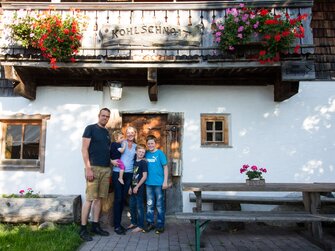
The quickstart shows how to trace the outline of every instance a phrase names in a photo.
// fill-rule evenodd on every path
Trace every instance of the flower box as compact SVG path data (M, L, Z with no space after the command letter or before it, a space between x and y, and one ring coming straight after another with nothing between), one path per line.
M80 195L40 195L40 198L0 198L0 222L15 223L20 223L37 222L37 223L49 221L58 223L62 223L79 222L81 213L81 206L82 204Z
M247 7L242 3L239 8L235 8L227 9L225 17L223 19L219 19L212 24L212 28L214 36L214 42L217 43L220 50L225 51L234 52L239 50L239 46L247 44L254 41L260 41L262 46L258 49L257 58L261 64L270 63L279 61L281 54L288 54L290 51L292 46L296 43L297 39L304 38L304 28L301 22L308 17L307 13L295 16L290 16L287 12L280 13L282 12L273 13L271 10L262 8L253 9ZM300 46L298 43L294 48L294 53L300 53Z
M12 37L16 44L28 48L34 48L40 51L41 56L51 61L50 62L51 68L56 69L57 67L56 63L60 61L66 62L70 61L75 62L75 56L81 46L81 43L83 32L86 26L85 16L81 15L78 10L73 10L71 14L64 16L56 12L52 8L48 11L39 12L28 9L19 11L14 13L12 23L8 25Z
M253 179L249 180L251 179L246 179L246 184L250 186L254 186L265 185L265 179Z

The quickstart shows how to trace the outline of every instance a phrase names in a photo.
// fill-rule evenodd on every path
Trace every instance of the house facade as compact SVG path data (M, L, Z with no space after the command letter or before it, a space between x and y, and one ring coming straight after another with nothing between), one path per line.
M244 182L247 177L239 172L243 164L256 165L269 170L264 176L267 182L333 182L335 174L332 154L335 149L334 129L335 94L333 53L333 37L334 4L324 1L295 1L291 4L284 1L190 1L123 2L119 1L103 2L14 2L1 1L2 34L1 41L1 93L0 102L1 144L0 193L15 193L30 186L36 192L47 194L84 194L85 183L81 147L81 136L86 125L97 121L98 110L106 106L113 112L107 128L111 131L129 126L135 126L138 131L138 142L143 142L147 134L154 134L160 138L159 145L167 154L169 162L169 180L173 186L166 192L167 209L169 213L191 210L192 205L188 200L188 194L182 191L181 182ZM303 13L309 14L303 22L306 36L295 41L300 45L299 56L291 52L282 56L280 61L262 65L254 56L253 48L249 45L233 53L219 51L213 39L213 23L226 15L228 9L238 7L242 3L252 8L267 8L275 13L284 12L294 16ZM27 13L49 11L60 13L64 16L71 13L74 6L87 17L87 27L83 34L82 45L75 62L57 62L57 69L52 69L49 63L38 50L19 46L9 35L6 27L12 22L14 14L23 9ZM113 96L112 91L122 86L122 98Z

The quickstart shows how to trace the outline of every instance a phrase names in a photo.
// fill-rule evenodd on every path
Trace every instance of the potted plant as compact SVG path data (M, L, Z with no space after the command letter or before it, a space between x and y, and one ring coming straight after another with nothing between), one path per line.
M244 164L240 170L240 172L241 174L245 173L248 177L248 179L246 179L246 183L249 185L260 185L265 184L265 180L262 176L263 173L267 173L267 169L263 168L259 168L255 165L249 166L248 164Z
M56 62L61 61L68 61L75 62L75 56L78 52L79 48L81 45L82 33L86 26L86 23L84 18L79 11L72 10L72 15L62 16L58 13L52 10L50 10L40 13L34 12L30 10L21 10L18 12L14 12L13 21L9 26L12 38L20 45L27 48L30 47L38 49L42 52L42 56L46 58L50 61L51 68L56 69L57 67Z
M40 198L40 197L39 193L34 193L33 189L31 188L27 188L27 191L26 191L22 189L19 192L19 194L15 194L5 195L1 196L4 198Z
M242 3L239 8L228 9L225 16L222 20L218 20L213 26L214 32L214 39L220 50L236 51L236 46L241 45L248 44L257 38L260 42L261 47L258 56L259 63L269 63L279 61L281 53L288 53L293 45L296 39L304 37L304 29L301 21L307 18L307 14L298 15L297 17L292 17L287 13L274 13L264 8L258 9L247 8ZM299 53L300 49L299 45L294 46L294 53Z

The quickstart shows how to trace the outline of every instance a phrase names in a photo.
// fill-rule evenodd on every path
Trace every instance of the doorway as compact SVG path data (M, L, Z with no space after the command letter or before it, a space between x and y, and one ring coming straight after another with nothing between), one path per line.
M157 139L157 148L163 151L167 155L169 174L168 181L172 186L166 190L166 214L170 214L182 211L182 199L181 178L181 174L182 166L181 168L182 150L182 137L183 113L121 113L122 121L122 132L124 133L128 126L134 126L137 130L137 144L146 144L146 137L149 135L154 135Z

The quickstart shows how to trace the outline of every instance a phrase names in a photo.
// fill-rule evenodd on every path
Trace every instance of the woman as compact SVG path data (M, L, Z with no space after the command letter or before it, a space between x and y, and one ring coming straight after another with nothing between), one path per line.
M119 173L120 169L117 165L117 162L113 160L112 163L114 167L113 168L112 178L114 187L114 205L113 209L114 213L114 230L117 234L121 235L125 234L126 230L121 224L122 214L125 202L125 199L128 193L129 188L132 180L133 173L133 169L136 145L135 140L137 132L135 128L129 126L126 130L126 147L124 152L121 157L121 161L124 163L125 167L123 178L124 182L124 185L120 183L119 178Z

